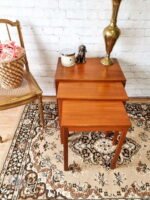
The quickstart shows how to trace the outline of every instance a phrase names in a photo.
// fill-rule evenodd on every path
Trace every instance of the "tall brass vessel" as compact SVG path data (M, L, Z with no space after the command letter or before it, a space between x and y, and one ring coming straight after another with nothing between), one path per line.
M101 61L102 64L107 66L113 64L113 62L110 57L111 52L117 40L120 35L120 30L117 26L117 18L120 5L122 0L112 0L112 16L109 26L106 27L103 32L105 43L106 53L107 53L106 57L104 57Z

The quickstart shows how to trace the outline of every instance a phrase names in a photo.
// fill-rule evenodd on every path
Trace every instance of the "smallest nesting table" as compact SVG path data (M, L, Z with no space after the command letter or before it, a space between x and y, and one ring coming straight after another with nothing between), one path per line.
M115 145L118 134L120 133L120 138L113 158L112 159L110 166L113 170L116 166L116 163L118 158L129 127L131 126L131 124L125 109L123 103L119 101L115 102L109 101L90 101L86 100L82 101L72 100L73 101L67 100L63 100L62 105L62 115L60 123L62 135L63 135L64 151L64 170L68 170L68 139L69 131L105 131L106 135L108 131L114 131L114 136L113 143Z

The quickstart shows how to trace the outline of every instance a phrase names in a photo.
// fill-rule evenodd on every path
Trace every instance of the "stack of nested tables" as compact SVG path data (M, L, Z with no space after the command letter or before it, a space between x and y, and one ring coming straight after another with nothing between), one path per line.
M107 134L109 131L113 131L114 135L112 143L113 145L117 144L115 153L110 164L110 166L112 169L116 167L116 163L118 158L124 141L128 130L131 125L130 121L126 112L124 105L128 98L128 97L124 88L126 81L125 77L117 60L114 58L114 64L110 66L103 66L100 62L100 58L88 58L85 64L77 64L72 67L62 67L60 58L59 57L56 73L55 80L59 115L61 138L61 142L64 146L64 170L68 170L68 141L69 131L103 131ZM120 134L120 137L117 136Z

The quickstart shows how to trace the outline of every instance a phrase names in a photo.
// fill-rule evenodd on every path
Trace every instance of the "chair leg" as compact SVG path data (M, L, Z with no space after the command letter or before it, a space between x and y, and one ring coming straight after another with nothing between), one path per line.
M63 136L64 144L64 171L68 171L69 170L68 167L68 138L69 132L67 128L61 128L65 130L63 130L64 134L64 138Z
M128 130L123 130L120 137L118 144L116 148L115 154L113 158L112 157L111 165L111 169L117 168L116 167L116 163L118 159L119 155L121 151L122 146L126 137L127 131Z
M39 98L39 107L40 121L43 128L45 127L44 120L43 108L42 99L42 95L40 95Z
M3 143L2 137L0 135L0 143Z

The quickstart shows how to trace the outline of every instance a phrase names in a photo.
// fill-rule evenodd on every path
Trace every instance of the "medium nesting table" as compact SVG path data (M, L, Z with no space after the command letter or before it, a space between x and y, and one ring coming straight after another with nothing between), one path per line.
M118 143L116 149L115 153L110 165L111 169L113 169L116 167L116 163L118 158L124 141L128 130L131 125L127 114L123 104L122 102L110 101L89 101L87 100L83 101L71 100L73 101L68 100L64 100L62 103L62 117L60 122L61 130L63 135L64 151L64 170L67 171L68 169L68 141L69 131L105 131L106 135L108 131L114 131L113 145L114 144L116 143L116 139L119 133L120 133L120 138Z
M70 100L83 101L87 100L91 101L95 100L96 101L120 101L124 103L128 100L128 97L121 82L108 82L110 83L104 82L100 82L102 83L96 82L60 82L58 87L57 98L59 113L59 121L61 121L62 114L62 104L64 100ZM61 143L63 143L63 136L61 133Z

